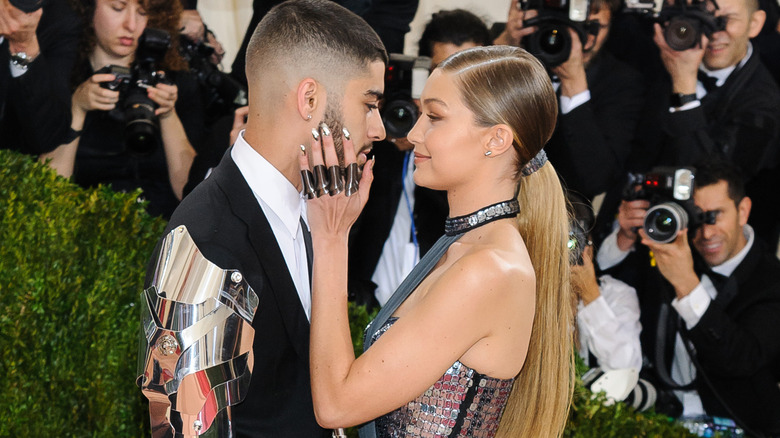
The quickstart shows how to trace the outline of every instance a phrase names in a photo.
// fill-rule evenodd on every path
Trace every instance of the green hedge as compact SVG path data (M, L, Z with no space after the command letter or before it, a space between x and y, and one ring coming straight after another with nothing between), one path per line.
M84 191L28 157L0 150L0 338L0 373L5 381L0 386L0 437L92 436L132 437L141 435L146 417L142 396L134 381L137 366L138 314L135 304L142 288L145 263L165 225L162 220L149 217L136 199L138 194L117 194L105 187Z
M100 437L139 437L149 434L145 400L134 382L137 364L138 312L135 304L142 288L146 262L165 225L162 220L149 217L136 199L138 194L117 194L106 188L87 190L81 189L28 157L0 150L0 375L5 379L0 388L0 437L47 437L51 436ZM566 437L684 437L687 433L663 416L638 414L620 404L607 407L578 384ZM363 308L351 306L350 313L357 352L362 349L360 334L373 316Z

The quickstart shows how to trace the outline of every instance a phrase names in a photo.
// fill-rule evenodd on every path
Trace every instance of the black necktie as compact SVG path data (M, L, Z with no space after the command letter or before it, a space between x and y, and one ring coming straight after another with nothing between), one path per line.
M302 228L302 232L306 249L308 266L309 278L310 287L311 287L313 271L313 251L311 235L305 222L301 216L300 221L300 225Z
M707 75L704 71L699 70L697 74L698 81L701 82L703 86L708 93L718 88L717 83L717 78Z

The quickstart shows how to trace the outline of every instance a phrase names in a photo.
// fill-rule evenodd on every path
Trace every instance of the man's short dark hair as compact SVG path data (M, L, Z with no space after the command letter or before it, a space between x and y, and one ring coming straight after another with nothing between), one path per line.
M707 162L697 167L695 174L695 188L700 188L716 184L722 181L726 181L728 188L728 196L738 205L741 200L745 197L745 186L744 177L740 169L735 165L729 162L721 160Z
M431 19L426 26L419 42L419 55L431 57L434 43L450 43L459 46L467 42L472 42L479 46L486 46L492 43L489 30L483 20L471 12L461 9L445 10L434 13Z
M290 68L300 71L304 75L310 74L307 70L314 69L340 76L345 73L349 76L355 76L355 65L367 65L376 61L381 61L387 64L388 57L383 44L377 35L364 20L347 9L331 1L325 0L289 0L272 8L255 29L247 49L247 76L250 82L252 76L262 72L270 65Z

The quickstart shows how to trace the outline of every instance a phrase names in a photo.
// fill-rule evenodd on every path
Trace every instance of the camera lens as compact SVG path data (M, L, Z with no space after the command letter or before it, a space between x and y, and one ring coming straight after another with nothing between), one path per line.
M412 101L399 99L390 101L386 104L383 110L383 121L385 125L387 136L393 138L405 138L416 122L418 113L417 107Z
M698 23L695 19L688 17L682 16L672 18L667 25L664 31L665 40L670 47L677 51L682 51L687 50L695 46L701 39Z
M528 47L529 51L541 61L546 67L551 68L561 64L569 58L572 43L568 26L557 23L540 25L538 31L529 36Z
M136 154L150 154L157 146L157 138L159 130L155 113L155 103L149 99L144 88L139 87L131 90L128 94L125 105L126 123L125 132L127 149Z
M646 213L644 223L644 229L650 239L660 243L668 243L675 240L678 232L688 226L688 213L679 205L672 202L667 202L651 207Z

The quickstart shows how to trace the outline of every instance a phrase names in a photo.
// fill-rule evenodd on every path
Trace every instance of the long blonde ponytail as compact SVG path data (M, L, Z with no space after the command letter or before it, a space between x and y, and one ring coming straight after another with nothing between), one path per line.
M521 170L542 148L551 137L557 117L557 99L545 69L539 61L522 49L505 46L491 46L471 49L457 53L440 64L439 69L456 75L464 103L473 113L477 124L483 126L506 124L514 130L514 148L518 154L516 178L519 182L518 198L521 208L518 218L520 231L531 259L537 279L535 313L526 360L516 379L501 421L498 436L510 438L527 437L559 437L563 433L573 392L574 376L573 323L567 247L569 221L564 194L553 166L549 162L532 174L521 178Z
M536 172L522 179L518 199L522 207L519 217L520 229L533 265L537 280L535 314L528 351L524 365L515 382L500 425L498 437L561 437L566 423L573 390L574 376L574 360L572 338L573 314L570 304L571 298L567 245L568 235L568 215L561 185L552 164L548 163Z

